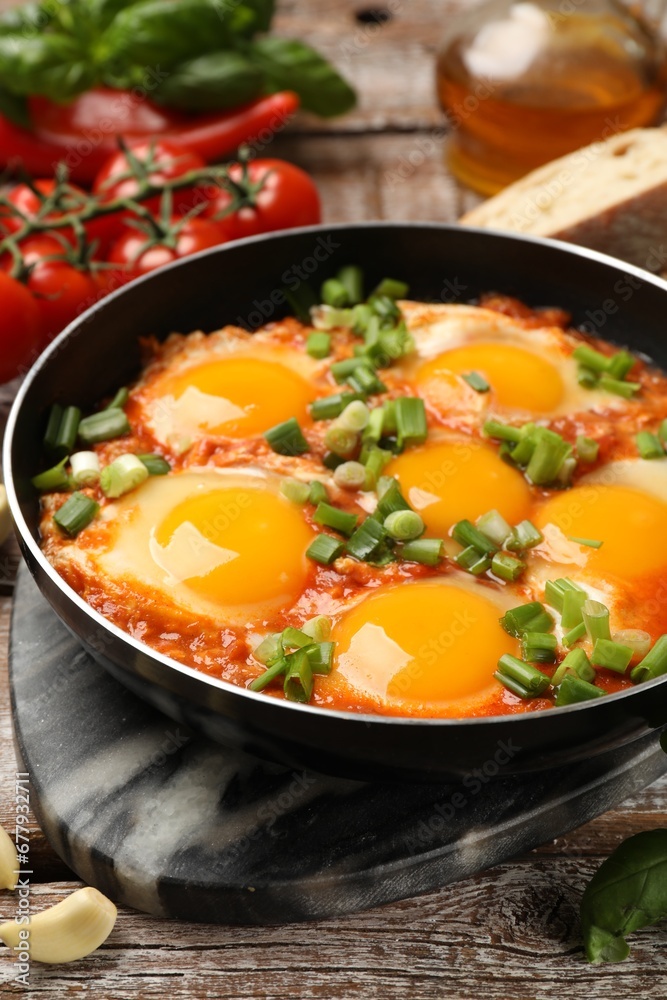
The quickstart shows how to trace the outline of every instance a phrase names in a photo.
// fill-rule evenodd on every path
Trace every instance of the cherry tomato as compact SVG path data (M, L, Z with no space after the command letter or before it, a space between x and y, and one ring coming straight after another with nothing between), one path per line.
M181 225L175 248L159 243L146 247L149 237L144 233L135 229L129 229L113 244L107 258L108 262L117 265L130 279L150 272L172 261L225 242L216 223L196 217L184 220L174 216L171 221L171 225Z
M0 312L0 382L5 382L26 371L37 357L40 350L40 322L39 309L36 301L27 287L4 272L0 271L0 301L2 305Z
M206 166L205 161L196 153L184 150L172 142L157 140L133 143L129 145L131 151L143 164L152 163L156 167L150 171L150 178L159 183L178 178L192 170L201 169ZM98 173L93 186L94 193L106 200L135 197L138 188L136 180L132 177L127 177L130 167L125 151L119 151L110 157ZM175 214L185 214L197 201L197 188L193 187L173 191L174 208ZM143 203L155 213L159 212L161 198L158 196Z
M255 205L244 207L219 221L220 231L226 239L231 240L266 232L319 223L321 219L321 209L318 191L311 177L304 171L289 162L273 159L257 159L248 164L248 176L253 185L263 180L262 188L255 196ZM223 188L208 188L210 203L204 215L212 218L229 207L232 199L230 193ZM241 181L243 174L242 167L235 163L230 170L230 175L234 181Z

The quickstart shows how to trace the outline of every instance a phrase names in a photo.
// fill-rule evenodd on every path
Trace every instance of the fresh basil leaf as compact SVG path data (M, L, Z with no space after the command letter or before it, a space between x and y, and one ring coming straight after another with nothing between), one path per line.
M341 114L351 109L356 103L356 95L352 88L322 56L300 41L273 37L267 37L252 42L248 47L248 54L264 71L272 87L276 90L290 89L298 93L304 108L324 117Z
M13 123L22 127L27 128L31 128L31 122L25 98L16 95L3 88L0 88L0 114Z
M93 86L96 80L94 67L81 57L80 49L75 42L64 34L47 33L33 37L0 36L0 85L18 95L45 95L60 101L68 100Z
M637 834L625 841L600 867L586 888L581 905L581 917L586 957L593 963L623 961L631 950L625 940L626 935L642 927L654 924L667 916L667 828Z
M264 78L262 71L239 53L231 51L224 51L201 56L177 66L152 94L155 100L168 106L190 110L217 110L241 105L256 99L263 92Z

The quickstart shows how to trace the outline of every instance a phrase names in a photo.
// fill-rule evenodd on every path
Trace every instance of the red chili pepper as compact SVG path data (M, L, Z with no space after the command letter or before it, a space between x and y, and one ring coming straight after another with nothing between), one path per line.
M68 166L71 180L81 183L91 183L108 156L117 150L117 137L121 135L130 141L158 136L199 154L210 163L234 152L240 144L256 142L263 145L292 118L300 104L297 95L289 91L274 94L234 110L216 114L188 115L159 107L131 92L98 88L82 95L67 105L58 105L45 98L30 98L28 102L33 131L19 127L0 115L0 167L22 168L35 177L52 176L57 163L64 162Z

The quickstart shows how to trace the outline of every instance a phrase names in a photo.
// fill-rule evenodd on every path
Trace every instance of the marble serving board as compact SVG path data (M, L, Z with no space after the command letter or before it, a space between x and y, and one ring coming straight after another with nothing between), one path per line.
M44 834L65 863L83 879L118 902L154 915L218 923L278 923L335 916L423 893L495 865L595 817L667 771L667 761L654 735L612 754L542 774L493 780L494 760L454 785L384 785L347 781L268 764L195 735L136 698L91 659L54 614L23 566L16 587L10 643L10 673L16 742L22 769L30 774L33 802Z

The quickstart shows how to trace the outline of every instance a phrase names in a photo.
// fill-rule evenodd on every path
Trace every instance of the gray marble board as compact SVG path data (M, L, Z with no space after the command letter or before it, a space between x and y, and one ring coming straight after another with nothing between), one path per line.
M535 776L490 780L483 774L471 774L459 785L385 785L346 781L268 764L194 735L137 699L89 658L42 598L25 568L21 566L15 596L10 645L10 674L16 742L22 768L30 774L33 801L43 832L62 859L85 881L121 903L155 915L218 923L278 923L335 916L423 893L490 867L561 834L603 812L667 771L667 760L653 735L612 754Z

